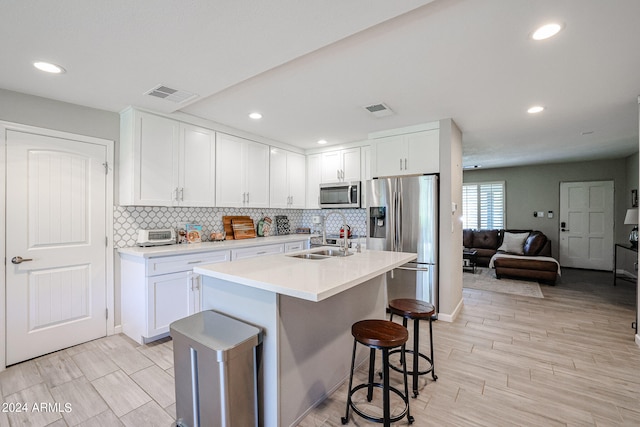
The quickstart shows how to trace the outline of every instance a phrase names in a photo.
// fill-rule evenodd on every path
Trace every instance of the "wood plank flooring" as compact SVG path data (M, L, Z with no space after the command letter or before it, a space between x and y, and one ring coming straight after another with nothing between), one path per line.
M635 319L635 284L621 281L613 288L611 273L564 269L562 278L556 287L541 285L545 299L524 297L470 289L464 289L465 307L454 323L434 322L434 334L437 381L421 377L419 397L411 400L411 411L415 426L640 426L640 349L635 343L631 324ZM29 403L28 412L0 412L0 426L170 426L175 418L172 342L169 338L142 347L121 334L80 345L13 366L0 374L0 389L3 405ZM299 426L340 426L346 400L346 383L304 418ZM61 405L61 410L34 411L32 404L41 402ZM421 337L422 352L428 353L428 328L424 322ZM351 413L349 426L378 425L366 421ZM401 375L392 372L391 382L397 385ZM394 402L394 411L401 411L401 402ZM357 374L360 382L365 374L361 369ZM71 406L70 412L63 409L66 402ZM408 425L406 418L396 425Z
M517 296L464 288L464 310L454 323L434 322L434 340L437 381L421 378L419 396L409 403L417 426L640 426L640 349L635 343L631 324L635 319L636 284L621 281L613 288L611 273L564 269L562 278L556 287L541 285L544 299ZM315 409L301 422L300 426L340 426L345 410L346 384ZM428 355L428 328L425 322L421 329L421 350ZM349 426L377 425L365 421L351 412ZM365 380L364 368L358 372L360 381ZM397 386L400 373L391 379ZM409 425L405 418L396 425Z

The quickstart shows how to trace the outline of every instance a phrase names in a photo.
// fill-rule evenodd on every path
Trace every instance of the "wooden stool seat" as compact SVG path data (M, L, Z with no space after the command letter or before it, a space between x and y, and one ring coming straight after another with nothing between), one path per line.
M352 325L352 335L357 341L366 346L380 349L397 347L403 345L408 339L408 332L406 328L398 324L383 320L363 320Z
M413 355L413 359L412 370L408 372L412 377L412 385L414 398L418 396L418 376L431 373L433 381L438 380L435 374L434 359L433 336L432 322L435 311L434 305L425 301L414 299L395 299L389 302L389 310L392 321L394 315L403 316L403 325L406 329L409 318L414 321L413 336L413 349L407 349L405 352ZM419 320L429 320L430 350L430 357L419 352ZM406 369L405 359L403 354L400 359L400 366L390 365L391 369L401 372ZM429 368L425 370L419 371L419 362L420 357L429 363ZM399 350L394 350L389 354L398 354Z
M428 319L435 314L435 307L428 302L414 299L394 299L389 304L389 308L392 313L403 317L407 317L411 319Z
M356 414L370 421L381 423L386 427L406 416L410 425L414 422L414 418L410 415L408 381L407 370L404 366L402 370L404 381L404 392L390 385L389 378L390 365L389 356L392 351L399 351L404 356L406 343L409 337L406 327L387 320L370 319L357 322L352 325L352 333L354 340L345 416L341 418L342 424L347 424L349 420L349 410L353 409ZM367 389L367 401L371 402L373 398L373 387L382 389L382 401L383 417L377 417L367 413L356 405L352 398L355 393L363 389ZM368 382L353 386L353 380L356 356L356 348L358 343L370 348ZM383 379L382 383L374 381L375 361L375 351L379 349L382 353L382 363ZM390 402L390 392L401 398L405 405L403 411L396 416L392 416Z

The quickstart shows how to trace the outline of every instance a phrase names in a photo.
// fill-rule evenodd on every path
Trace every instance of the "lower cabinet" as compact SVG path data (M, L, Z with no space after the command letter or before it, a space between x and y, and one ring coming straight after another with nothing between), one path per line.
M170 324L174 321L188 316L201 310L200 297L201 293L200 276L192 271L195 265L230 261L230 250L181 255L152 258L144 258L121 255L122 332L139 343L143 344L168 335Z
M270 255L282 253L284 252L284 244L272 244L270 245L265 245L254 247L248 247L244 248L234 249L230 252L232 253L231 258L233 261L238 260L257 257L260 256Z

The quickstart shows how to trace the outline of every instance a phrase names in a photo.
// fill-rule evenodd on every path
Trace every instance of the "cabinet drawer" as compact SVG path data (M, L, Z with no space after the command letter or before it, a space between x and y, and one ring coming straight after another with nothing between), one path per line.
M302 250L307 249L307 241L301 241L299 242L290 242L285 244L285 252L289 252L298 251Z
M284 252L284 244L273 244L271 245L266 245L254 247L250 247L232 250L232 260L237 260L267 255L278 254Z
M194 254L169 256L153 258L148 259L146 266L146 275L149 276L192 270L194 266L222 262L226 262L230 261L230 251L226 250L222 251L205 252Z

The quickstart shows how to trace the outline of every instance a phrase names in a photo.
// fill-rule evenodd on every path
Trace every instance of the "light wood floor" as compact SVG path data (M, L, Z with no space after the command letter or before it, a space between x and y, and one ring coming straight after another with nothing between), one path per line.
M640 350L635 343L631 323L635 318L635 284L620 281L613 288L610 274L565 269L557 287L541 285L545 298L541 299L464 289L465 308L454 323L434 322L434 332L437 381L421 379L419 396L411 401L411 411L416 420L413 426L640 426ZM170 426L175 417L172 342L168 339L141 347L121 334L90 342L13 366L0 374L1 404L28 403L28 412L0 412L0 426ZM346 384L302 420L301 426L340 426L345 407ZM32 404L42 402L61 405L60 410L34 411ZM366 422L352 413L349 426L380 425ZM426 326L424 322L421 336L423 351L428 352ZM391 378L396 384L401 375L394 373ZM64 403L70 404L70 411L65 411ZM396 425L407 425L406 419Z

